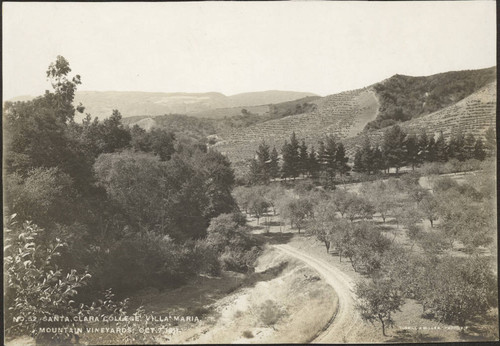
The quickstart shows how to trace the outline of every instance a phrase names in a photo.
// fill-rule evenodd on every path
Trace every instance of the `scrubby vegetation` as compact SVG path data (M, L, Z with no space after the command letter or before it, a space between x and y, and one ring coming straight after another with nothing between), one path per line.
M486 69L469 71L449 72L426 77L413 77L401 75L396 75L374 86L378 96L380 104L379 112L377 119L367 124L365 130L373 130L386 127L437 111L459 101L488 84L496 80L496 67Z
M71 319L78 306L81 314L89 312L103 291L111 289L118 295L115 304L139 289L149 287L165 288L181 285L191 277L203 273L216 275L222 270L250 272L261 247L245 229L240 216L229 216L239 210L231 194L234 183L234 174L228 159L198 141L161 129L144 130L123 125L120 113L115 110L111 117L101 122L88 115L82 123L73 122L75 112L84 112L83 104L75 108L72 104L76 88L81 83L78 75L70 79L69 62L59 56L46 73L54 89L31 101L6 103L4 108L5 144L5 215L17 214L14 222L9 224L5 265L7 275L6 300L10 313L8 336L31 334L38 338L52 338L56 342L79 336L56 333L37 334L38 324L28 324L54 314L66 315ZM126 313L117 308L108 313ZM51 327L67 326L62 322Z

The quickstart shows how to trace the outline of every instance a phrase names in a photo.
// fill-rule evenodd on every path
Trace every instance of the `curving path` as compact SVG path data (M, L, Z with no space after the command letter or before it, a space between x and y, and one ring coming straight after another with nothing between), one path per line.
M358 312L355 310L355 304L354 283L351 278L341 271L323 260L315 258L291 246L282 244L283 245L274 245L274 247L287 254L305 263L317 271L323 278L335 291L338 297L338 309L336 314L329 325L311 342L314 343L340 343L353 342L350 337L354 336L357 332L363 328L363 324Z

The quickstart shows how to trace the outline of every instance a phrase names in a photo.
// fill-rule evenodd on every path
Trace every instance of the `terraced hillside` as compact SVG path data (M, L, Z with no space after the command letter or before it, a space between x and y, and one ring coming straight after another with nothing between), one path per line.
M316 145L321 136L332 135L342 138L346 138L354 136L361 132L365 125L376 118L379 106L378 101L372 88L365 88L332 95L312 101L317 107L312 112L289 116L257 124L246 128L227 131L219 134L221 141L215 144L215 148L228 156L236 166L240 163L253 156L260 141L264 140L272 146L275 145L278 150L293 131L299 139L304 139L308 145Z
M471 133L476 137L484 136L484 134L488 128L496 126L496 94L497 83L496 81L489 84L473 94L454 104L438 111L400 124L401 128L410 133L419 134L424 128L428 135L437 134L442 131L446 140L454 132L460 129L464 134ZM372 131L344 140L349 155L353 157L356 148L360 147L363 142L363 138L367 136L372 144L376 143L380 143L385 129Z

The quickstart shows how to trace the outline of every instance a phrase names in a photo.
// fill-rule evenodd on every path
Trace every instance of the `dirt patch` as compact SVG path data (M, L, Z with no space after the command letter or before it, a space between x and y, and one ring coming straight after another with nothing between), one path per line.
M211 324L207 318L194 327L179 333L172 338L169 342L180 343L283 343L289 342L302 343L311 340L322 327L327 324L337 308L335 293L316 273L304 264L285 255L274 249L268 248L259 259L256 268L256 273L266 279L275 272L280 272L273 279L256 281L253 286L242 288L210 305L213 319ZM287 263L285 268L282 263Z

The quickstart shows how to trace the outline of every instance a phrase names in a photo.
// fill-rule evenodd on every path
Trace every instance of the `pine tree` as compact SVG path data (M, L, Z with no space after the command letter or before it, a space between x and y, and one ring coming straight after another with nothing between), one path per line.
M251 176L250 180L256 182L264 184L268 184L271 176L270 172L270 168L271 160L269 150L269 146L263 140L259 145L258 149L256 153L257 158L255 159L256 163L252 162L251 171Z
M309 173L311 176L311 177L315 178L318 176L319 170L319 165L315 150L313 145L309 154L309 161L308 165Z
M489 127L486 132L485 135L485 141L484 145L488 155L494 156L496 152L497 148L496 144L497 142L497 138L495 128L491 127Z
M336 159L337 145L334 138L332 136L328 136L326 140L326 144L324 154L324 165L330 184L333 180L337 172L337 163Z
M439 162L446 162L448 159L447 150L447 146L444 137L443 132L441 131L435 143L435 160Z
M302 140L302 142L299 148L299 172L303 174L303 175L307 175L308 170L309 166L309 157L307 149L307 147L304 140Z
M429 161L429 138L425 130L426 129L424 129L418 138L418 151L419 161L421 162L425 162Z
M396 167L396 173L398 173L400 167L405 164L406 153L404 142L406 134L398 125L394 125L394 126L385 131L384 134L382 148L386 163L388 167Z
M483 142L481 138L478 138L476 141L474 146L473 157L474 158L478 160L483 161L486 157L486 152L484 147Z
M292 134L290 138L289 153L290 162L291 166L291 177L295 178L299 175L300 171L299 147L299 143L296 137L296 136L295 132L292 132Z
M376 172L380 171L385 169L383 154L379 146L377 145L373 151L372 153L373 159L373 171Z
M474 158L474 152L476 140L473 134L472 133L468 133L465 137L465 142L464 146L465 154L465 159L470 159Z
M455 158L459 160L460 161L464 161L466 156L465 145L465 138L462 132L458 130L458 132L453 134L449 140L448 147L448 158Z
M353 171L361 173L366 171L366 170L364 166L362 158L363 154L362 149L358 149L355 154L354 158L354 162Z
M318 169L318 173L321 173L325 171L325 146L323 141L319 141L319 145L317 155Z
M298 143L295 137L295 133L293 133L291 137L291 142L289 145L286 140L282 150L282 155L283 159L282 172L285 178L289 177L294 178L298 176L298 164L299 160L298 147Z
M271 178L278 178L280 169L279 164L279 160L278 153L276 149L277 148L273 146L273 148L270 154L270 158L269 173Z
M365 137L361 153L362 166L364 167L364 172L371 174L371 173L374 169L374 162L373 151L369 140L368 137Z
M349 158L346 155L345 149L343 144L339 143L336 151L335 158L338 174L343 175L350 171L350 167L347 164Z
M429 138L429 142L428 142L426 154L426 161L429 162L435 162L436 160L436 144L434 136L433 136Z
M419 164L420 163L419 150L418 140L414 134L409 134L405 140L406 158L406 162L412 165L412 171L416 167L414 166Z

